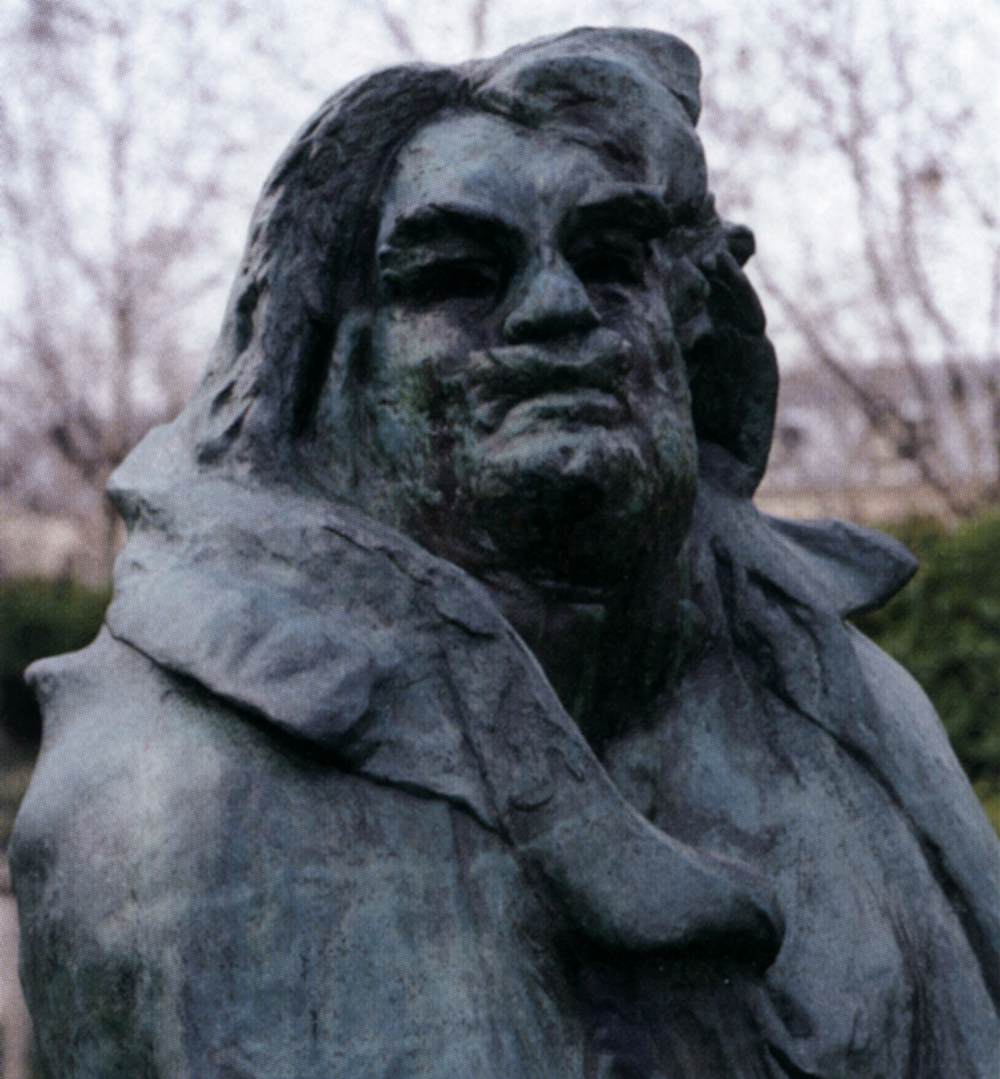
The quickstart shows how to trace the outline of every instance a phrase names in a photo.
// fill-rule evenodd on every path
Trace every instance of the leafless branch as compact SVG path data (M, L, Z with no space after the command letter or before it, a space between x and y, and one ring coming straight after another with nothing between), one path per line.
M486 43L486 26L490 5L490 0L473 0L470 9L470 24L472 32L472 50L475 55L481 53Z
M377 0L377 10L396 47L403 57L414 58L419 57L419 51L416 46L406 20L392 10L384 0Z
M905 440L907 453L900 455L912 458L923 480L941 499L950 512L957 516L965 516L969 511L969 506L956 495L952 485L945 476L941 475L929 455L917 445L915 454L909 451L914 442L912 435L912 419L904 415L892 399L884 395L874 393L868 388L860 375L843 360L828 349L810 313L793 299L767 271L758 267L758 271L765 283L769 293L778 303L785 315L803 337L816 361L828 370L847 390L865 417L870 427L887 438L901 450Z

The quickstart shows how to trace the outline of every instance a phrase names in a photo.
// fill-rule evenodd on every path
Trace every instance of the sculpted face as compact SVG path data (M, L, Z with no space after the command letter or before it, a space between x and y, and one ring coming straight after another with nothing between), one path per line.
M603 584L624 573L640 548L681 541L688 527L695 486L696 452L687 381L667 302L668 246L659 242L705 191L685 189L684 172L665 201L661 190L630 179L598 152L553 130L530 130L490 115L463 113L424 128L402 151L385 199L377 246L378 298L372 337L377 447L401 497L406 523L421 538L432 537L467 563L510 564L529 576L583 585Z

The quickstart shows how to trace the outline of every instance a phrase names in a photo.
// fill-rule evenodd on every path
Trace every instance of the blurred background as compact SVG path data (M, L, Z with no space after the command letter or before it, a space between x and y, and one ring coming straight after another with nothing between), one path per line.
M704 66L702 135L720 211L756 231L759 251L749 270L765 302L784 380L771 466L758 500L767 511L794 516L839 516L893 530L921 555L924 566L914 585L862 627L915 673L936 703L957 751L996 826L1000 819L1000 154L996 58L1000 53L1000 5L979 0L689 0L683 7L650 0L447 0L297 0L4 0L0 22L0 1079L26 1076L25 1020L16 987L13 918L2 854L37 748L40 722L20 675L31 659L87 644L100 622L120 528L102 493L108 474L149 427L176 414L198 376L216 332L256 192L292 132L330 92L369 69L405 61L448 62L498 51L522 40L584 24L645 26L677 33L695 47Z

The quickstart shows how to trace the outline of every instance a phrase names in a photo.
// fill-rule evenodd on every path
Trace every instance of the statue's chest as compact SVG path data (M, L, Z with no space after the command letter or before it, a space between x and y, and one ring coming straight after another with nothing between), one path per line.
M127 647L103 638L75 663L83 670L75 685L69 661L60 661L62 692L46 707L47 742L17 825L18 892L24 909L25 977L38 1025L66 1035L45 1048L46 1074L78 1079L116 1075L323 1079L330 1076L507 1076L576 1079L580 1049L575 1016L556 1012L526 930L543 930L541 909L501 840L445 801L371 782L310 755L199 690L173 678Z
M789 1057L827 1077L852 1074L904 1075L920 1021L920 1000L925 999L941 939L957 931L907 818L871 769L828 729L779 700L750 692L738 678L727 679L715 674L699 684L658 728L619 748L610 767L624 789L661 829L693 845L745 861L770 881L777 891L786 919L786 943L749 1005L776 1043L784 1043Z

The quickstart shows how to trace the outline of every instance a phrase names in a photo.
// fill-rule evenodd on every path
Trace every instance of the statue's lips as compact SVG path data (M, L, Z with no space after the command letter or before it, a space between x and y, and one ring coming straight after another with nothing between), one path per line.
M627 418L628 410L620 397L613 393L591 386L553 389L527 397L480 400L473 414L480 432L506 438L554 427L564 430L577 430L587 427L616 428Z
M618 335L600 328L583 339L572 340L557 348L540 348L536 346L512 346L473 353L464 374L470 388L476 422L481 431L498 431L501 427L507 435L549 423L573 426L615 426L628 414L621 395L630 359L628 344Z
M574 390L551 392L521 401L509 409L502 422L504 434L514 436L528 429L536 429L539 425L554 421L560 425L581 426L617 426L625 417L625 409L621 401L614 395L592 388L579 388Z

